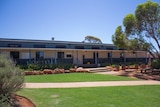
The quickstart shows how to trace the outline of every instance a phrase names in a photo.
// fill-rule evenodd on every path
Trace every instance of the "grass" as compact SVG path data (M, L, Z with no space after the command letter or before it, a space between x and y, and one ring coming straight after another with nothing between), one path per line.
M125 77L120 76L104 75L100 74L84 73L70 73L68 74L59 74L47 75L43 75L29 76L25 76L25 82L37 82L37 83L41 82L45 83L46 82L81 82L96 81L125 81L132 80L136 80L138 79Z
M158 86L129 86L105 87L85 88L78 88L52 89L22 89L18 94L25 96L31 99L37 106L38 107L159 107L160 103L160 85Z

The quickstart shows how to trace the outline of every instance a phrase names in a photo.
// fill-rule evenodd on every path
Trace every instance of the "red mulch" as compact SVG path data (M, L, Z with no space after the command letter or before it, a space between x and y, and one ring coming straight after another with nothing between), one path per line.
M156 80L160 81L160 72L145 72L141 73L140 71L130 71L132 72L128 71L121 71L120 75L125 76L131 77L135 77L140 79L151 80Z
M29 99L23 96L17 95L15 95L15 99L16 99L18 104L22 107L36 107L36 105Z

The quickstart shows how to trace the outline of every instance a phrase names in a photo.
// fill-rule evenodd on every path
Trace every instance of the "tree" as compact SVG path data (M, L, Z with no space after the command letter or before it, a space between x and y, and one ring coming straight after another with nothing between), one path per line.
M155 59L155 52L158 56L159 59L160 57L160 7L158 3L150 1L148 1L143 4L138 5L135 11L135 14L129 14L124 17L123 23L125 28L125 32L127 36L128 40L132 41L131 42L136 38L138 42L139 46L140 44L141 46L139 49L148 51ZM132 45L132 49L134 46L135 45Z
M113 36L112 34L112 40L114 44L115 45L120 49L127 49L127 39L125 34L122 30L122 26L118 26L116 29L115 33L114 34Z
M81 42L85 42L94 43L102 44L102 42L99 38L92 36L86 36L84 41Z
M20 68L15 67L15 66L11 59L7 58L5 55L1 55L0 53L0 107L16 107L14 106L18 107L18 105L16 103L14 96L13 96L15 92L19 90L22 86L24 81L24 76L22 70L18 69Z
M120 49L122 49L123 50L121 56L124 60L125 64L126 62L126 61L124 49L127 49L128 48L126 35L125 34L122 30L122 26L118 26L116 29L116 30L114 34L113 36L112 34L112 40L114 44L115 45Z

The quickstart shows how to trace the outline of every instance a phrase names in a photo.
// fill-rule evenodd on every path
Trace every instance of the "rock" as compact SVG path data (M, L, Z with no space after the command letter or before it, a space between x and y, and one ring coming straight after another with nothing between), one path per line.
M45 74L52 74L52 70L50 69L44 69L43 72Z
M86 70L81 67L80 67L76 69L76 72L88 72L90 71Z
M71 74L72 72L76 72L76 69L74 68L70 68L69 72L70 70Z

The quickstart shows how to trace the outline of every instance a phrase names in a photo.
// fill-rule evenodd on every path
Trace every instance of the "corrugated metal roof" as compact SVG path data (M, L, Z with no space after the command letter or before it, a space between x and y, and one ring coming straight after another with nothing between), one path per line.
M87 43L79 42L67 41L63 41L49 40L40 40L26 39L18 39L4 38L0 38L0 41L4 41L2 42L7 41L5 42L9 41L8 42L10 41L15 42L26 42L39 43L48 43L61 44L71 44L84 45L88 45L101 46L116 46L112 44L108 44L102 43L103 44L93 43Z

